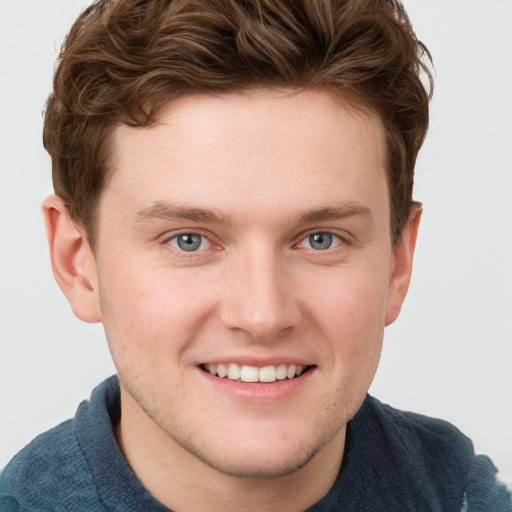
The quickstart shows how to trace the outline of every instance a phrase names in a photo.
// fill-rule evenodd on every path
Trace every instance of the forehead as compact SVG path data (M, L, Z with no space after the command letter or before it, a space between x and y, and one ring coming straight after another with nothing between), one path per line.
M348 97L336 96L320 90L308 89L302 91L273 89L267 90L255 89L232 94L212 95L193 94L183 96L167 104L160 113L157 122L149 127L137 128L121 125L115 131L115 142L114 153L118 160L131 151L122 143L126 140L128 144L137 138L139 143L148 142L156 147L160 134L164 137L174 129L173 139L179 144L195 139L195 143L203 145L210 143L218 145L226 141L228 145L243 144L247 147L260 143L277 150L302 141L305 150L311 151L322 138L326 147L331 141L341 148L346 140L350 143L346 132L340 131L334 133L329 130L335 125L342 130L347 127L362 144L369 142L383 146L383 129L377 115L356 105L356 101Z
M289 91L258 91L218 96L191 95L172 102L162 111L157 125L145 128L118 127L114 135L113 162L113 178L105 191L104 197L114 196L142 209L158 201L181 201L205 208L223 208L228 215L230 209L271 208L278 202L285 208L287 204L299 214L302 201L305 209L324 207L326 202L372 202L383 191L386 198L384 132L377 116L359 111L321 91L306 90L301 92Z

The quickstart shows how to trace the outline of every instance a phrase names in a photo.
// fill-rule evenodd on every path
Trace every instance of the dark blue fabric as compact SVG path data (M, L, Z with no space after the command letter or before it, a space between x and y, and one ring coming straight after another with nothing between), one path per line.
M474 456L471 442L454 427L445 422L395 410L368 396L357 414L348 424L346 447L341 472L333 488L325 498L308 510L312 512L345 511L429 511L508 512L512 510L510 493L495 480L495 468L487 457ZM170 512L167 508L153 498L138 480L124 458L115 439L113 427L119 420L120 410L119 385L114 376L94 390L90 401L80 404L75 418L36 438L11 461L0 478L0 512L88 511L145 512Z

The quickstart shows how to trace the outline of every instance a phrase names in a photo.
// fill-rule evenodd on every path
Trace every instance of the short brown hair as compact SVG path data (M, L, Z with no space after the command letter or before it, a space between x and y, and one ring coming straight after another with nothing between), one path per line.
M154 123L162 107L177 97L195 92L216 94L271 87L319 88L378 113L385 129L388 158L387 165L391 207L390 229L393 242L398 240L413 205L412 194L415 161L428 127L428 105L432 90L432 76L429 69L430 53L415 36L404 8L398 1L386 0L99 0L84 11L73 25L62 48L54 79L54 90L47 102L43 138L45 147L52 157L54 190L66 203L72 217L86 229L90 242L94 241L95 214L99 198L111 171L109 161L112 129L121 124L140 127ZM422 72L427 79L428 88L422 83Z

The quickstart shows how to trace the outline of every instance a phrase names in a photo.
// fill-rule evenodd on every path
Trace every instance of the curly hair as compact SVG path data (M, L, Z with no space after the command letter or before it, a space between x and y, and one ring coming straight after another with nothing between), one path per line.
M428 109L433 85L430 54L424 44L417 39L401 2L389 0L98 0L84 11L73 25L61 49L51 94L46 105L43 142L52 159L52 171L55 193L65 201L71 216L85 228L92 245L94 241L95 218L98 202L112 172L111 158L112 132L120 123L139 128L155 123L162 108L177 97L193 93L230 93L258 88L286 87L320 89L377 114L385 128L391 216L390 229L393 242L398 240L414 203L412 197L415 161L428 127Z

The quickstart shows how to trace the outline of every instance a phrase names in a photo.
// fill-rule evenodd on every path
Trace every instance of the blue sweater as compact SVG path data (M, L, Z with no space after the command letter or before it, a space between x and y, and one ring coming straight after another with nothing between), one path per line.
M454 427L446 422L396 410L367 396L361 408L348 425L346 445L342 469L330 493L311 508L308 512L347 511L426 511L511 512L511 495L495 479L496 470L487 457L474 455L471 442ZM74 418L39 436L13 458L0 477L0 512L86 511L147 512L169 512L168 508L157 501L140 483L124 458L115 438L113 427L120 419L120 400L118 380L113 376L93 391L90 401L80 405Z

